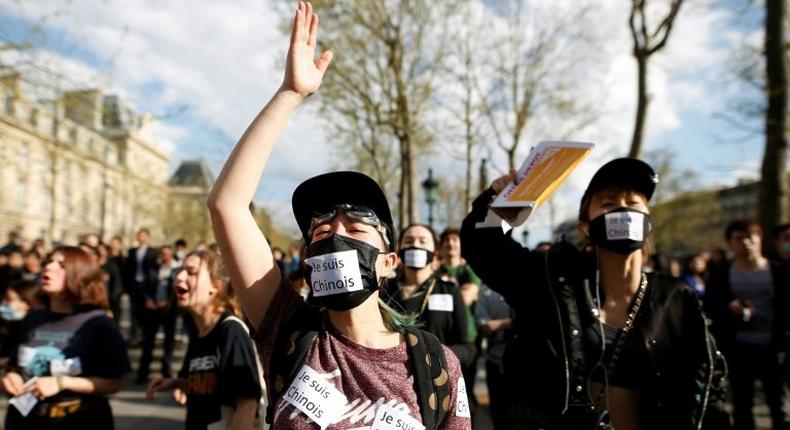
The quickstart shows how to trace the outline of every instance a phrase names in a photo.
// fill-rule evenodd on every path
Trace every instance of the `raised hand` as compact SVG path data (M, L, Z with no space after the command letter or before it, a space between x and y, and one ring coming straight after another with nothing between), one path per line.
M308 2L300 2L295 15L289 50L287 56L286 67L282 89L293 91L304 97L308 96L318 90L323 76L332 58L332 51L326 51L315 61L315 54L319 21L319 16L313 12L312 4Z

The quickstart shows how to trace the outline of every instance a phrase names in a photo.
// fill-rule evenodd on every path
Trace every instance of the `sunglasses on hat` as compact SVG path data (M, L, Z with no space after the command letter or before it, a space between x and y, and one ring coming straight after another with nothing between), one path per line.
M345 204L338 204L331 211L321 214L317 214L313 216L308 232L308 237L312 237L314 231L318 226L330 223L338 216L342 214L354 221L360 222L373 227L379 232L387 246L391 245L387 234L387 228L373 211L365 206Z

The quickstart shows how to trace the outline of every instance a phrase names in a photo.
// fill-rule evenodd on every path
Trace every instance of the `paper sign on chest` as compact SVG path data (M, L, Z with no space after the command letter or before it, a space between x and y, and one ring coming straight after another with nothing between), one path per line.
M436 311L451 312L454 310L454 305L453 296L450 294L431 294L428 299L428 309L432 311Z
M288 389L283 396L284 400L292 405L318 424L323 429L335 422L340 416L347 401L346 397L329 381L310 367L305 365L300 370Z
M425 426L421 422L410 415L407 410L386 405L380 405L377 410L370 430L425 430Z

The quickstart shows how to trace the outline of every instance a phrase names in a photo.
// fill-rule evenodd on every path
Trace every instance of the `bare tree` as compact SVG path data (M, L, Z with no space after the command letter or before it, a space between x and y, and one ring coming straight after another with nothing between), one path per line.
M534 7L525 12L526 2L515 0L508 3L507 18L507 31L495 42L494 57L490 69L486 71L487 81L481 83L482 106L496 147L504 151L509 168L516 168L516 157L529 130L535 135L543 133L560 138L568 137L595 120L598 115L595 108L580 96L581 82L591 83L580 77L581 66L596 50L592 48L594 37L587 33L588 8L580 6L565 11L555 4L544 11Z
M782 222L787 210L787 185L786 181L787 141L787 99L788 95L787 82L787 62L784 30L786 14L786 0L766 0L764 47L767 106L765 114L765 150L761 170L761 180L759 188L759 218L763 228L767 230Z
M419 0L353 0L331 1L316 1L316 9L324 20L324 48L333 50L336 55L331 71L325 77L320 95L320 109L330 127L329 135L346 146L335 145L341 152L356 158L356 166L362 161L371 162L365 170L387 183L394 170L400 174L397 185L399 223L404 226L419 219L416 156L433 142L435 132L426 119L426 113L434 103L432 98L450 42L450 33L443 27L455 2L431 3ZM385 157L392 153L397 154L397 170L388 164Z
M456 48L447 59L446 72L450 84L442 86L440 90L441 110L445 118L437 119L446 125L438 145L442 150L442 156L462 160L464 164L465 177L461 180L464 184L460 200L463 204L463 211L468 211L471 205L471 199L477 190L473 189L472 182L477 167L476 162L480 157L481 147L486 135L484 128L485 122L485 115L480 92L486 71L487 53L495 44L486 30L492 28L493 24L483 12L485 5L480 1L465 1L462 6L461 11L455 18L459 24L451 26L456 29Z
M676 18L682 4L684 0L672 0L667 13L661 19L660 23L653 30L649 30L646 14L647 0L632 0L631 11L629 18L629 26L633 41L633 54L637 62L638 71L637 94L637 105L634 129L629 156L634 157L639 157L642 150L646 115L650 99L647 88L647 77L649 58L663 48L666 44Z

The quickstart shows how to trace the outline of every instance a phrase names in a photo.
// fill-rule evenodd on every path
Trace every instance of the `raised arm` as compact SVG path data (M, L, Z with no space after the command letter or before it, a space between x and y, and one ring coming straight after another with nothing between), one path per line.
M272 150L294 110L303 99L316 91L333 55L327 50L315 61L315 52L319 20L310 3L300 2L295 15L283 82L278 91L253 121L241 138L226 162L207 200L214 232L232 281L247 315L256 327L260 324L281 280L281 275L264 236L257 226L249 210L249 206Z
M523 303L518 297L524 292L524 278L530 276L538 276L542 271L535 270L536 262L531 253L504 233L500 227L477 228L476 224L484 220L488 211L489 205L495 196L506 186L509 181L515 181L516 177L515 171L511 170L509 174L496 179L489 188L479 195L473 203L472 210L464 219L461 230L462 255L480 279L489 287L503 295L510 306L517 308Z

